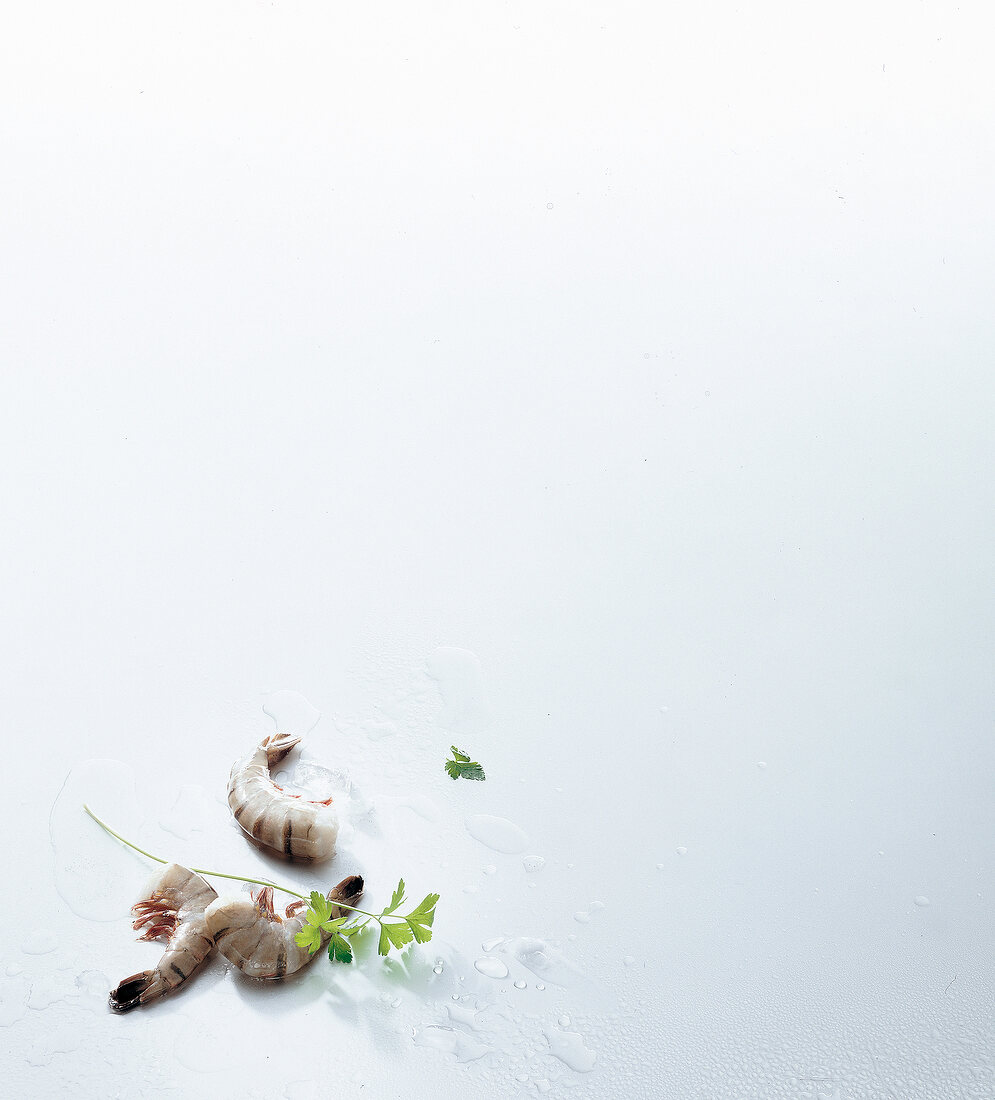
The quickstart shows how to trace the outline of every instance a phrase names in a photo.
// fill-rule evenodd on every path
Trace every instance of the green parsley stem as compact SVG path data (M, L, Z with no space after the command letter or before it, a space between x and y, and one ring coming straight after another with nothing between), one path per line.
M268 886L303 900L308 900L309 896L267 880L235 875L192 867L191 870L198 874L222 878L264 886ZM142 855L160 864L165 864L169 861L146 851L119 834L98 817L85 803L82 808L97 824L113 837ZM336 907L358 913L368 918L363 924L369 923L369 919L376 919L382 925L382 914L376 914L336 901Z
M190 869L199 874L222 878L264 886L268 886L306 901L307 896L268 880L228 874L194 867ZM99 818L85 803L83 809L101 828L121 842L147 858L164 865L169 861L145 851L119 834Z

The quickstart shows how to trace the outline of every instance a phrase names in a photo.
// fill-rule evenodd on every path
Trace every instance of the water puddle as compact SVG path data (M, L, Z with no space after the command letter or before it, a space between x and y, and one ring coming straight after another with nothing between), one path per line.
M582 1036L578 1033L550 1030L544 1030L549 1047L550 1053L562 1061L570 1068L578 1072L590 1072L594 1067L597 1057L596 1053L588 1049L584 1044Z
M115 759L90 759L74 765L53 804L49 824L56 888L68 907L78 916L95 921L113 921L127 916L133 900L134 882L147 874L147 862L108 836L83 810L83 802L87 802L102 818L112 814L115 822L127 822L132 834L144 819L136 794L136 777L132 768Z
M439 647L429 657L426 664L428 675L437 682L444 707L438 718L439 725L454 732L470 732L483 727L486 723L486 709L483 672L479 659L472 652L456 647Z
M465 822L466 829L472 837L492 850L507 854L517 854L526 850L529 845L528 837L520 827L504 818L481 814L468 817Z
M430 1025L414 1032L414 1042L416 1046L426 1047L454 1055L459 1062L467 1062L475 1060L492 1051L492 1047L465 1033L454 1028L437 1025Z
M8 1027L24 1016L26 1012L28 999L31 991L30 983L22 976L12 976L0 981L0 1027Z
M529 937L520 937L508 942L507 949L520 964L545 981L564 988L573 986L590 984L591 980L568 961L563 954L543 940Z
M498 979L506 978L509 974L509 969L501 960L491 957L484 957L475 961L474 965L476 970L487 977Z

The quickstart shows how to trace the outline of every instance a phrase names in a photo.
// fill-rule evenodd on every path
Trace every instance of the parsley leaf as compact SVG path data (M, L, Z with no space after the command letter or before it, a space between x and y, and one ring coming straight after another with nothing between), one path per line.
M391 946L400 949L412 941L415 935L406 920L404 923L382 923L378 951L382 955L388 954Z
M329 941L328 954L330 961L346 963L347 964L352 963L353 959L353 955L350 942L341 935L334 933Z
M451 746L451 751L453 758L445 760L445 770L453 780L460 778L481 781L485 779L485 773L479 762L471 761L470 757L455 746Z
M427 943L432 937L432 930L438 894L428 894L407 916L396 912L405 901L405 885L402 878L393 892L390 902L379 914L347 906L340 907L350 909L349 914L332 919L332 911L337 906L316 892L312 893L301 931L295 935L296 942L313 954L327 941L329 959L334 962L351 963L354 957L351 939L362 931L371 920L377 921L380 926L378 953L385 956L393 949L400 950L412 942Z
M319 928L313 924L307 923L304 928L295 935L296 942L302 947L306 948L311 955L321 948L321 937Z
M382 915L386 915L393 914L394 912L404 900L405 883L402 877L393 893L389 906L384 909Z

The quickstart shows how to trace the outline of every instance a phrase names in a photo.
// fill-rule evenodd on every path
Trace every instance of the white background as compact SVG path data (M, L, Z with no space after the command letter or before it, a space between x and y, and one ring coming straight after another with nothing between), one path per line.
M0 969L0 1062L13 1096L461 1097L939 1098L993 1096L992 396L993 99L984 4L486 3L32 4L6 13L0 48L0 323L3 528L2 657L8 817ZM199 866L326 885L358 869L379 906L403 873L414 897L440 892L436 939L395 968L368 954L347 974L319 958L302 979L258 989L214 960L176 996L122 1018L105 1011L106 989L157 959L160 947L136 944L126 914L149 870L80 815L83 797L126 836ZM345 771L357 789L355 832L325 876L271 866L231 829L222 799L229 765L275 726L262 708L274 692L299 692L322 716L306 739L306 759ZM543 990L507 949L519 936L542 939L573 976ZM506 817L528 835L525 853L495 854L465 830L473 814ZM485 784L451 783L441 762L454 739L486 766ZM497 937L509 979L485 978L472 964ZM563 1034L597 1058L581 1071L554 1054Z

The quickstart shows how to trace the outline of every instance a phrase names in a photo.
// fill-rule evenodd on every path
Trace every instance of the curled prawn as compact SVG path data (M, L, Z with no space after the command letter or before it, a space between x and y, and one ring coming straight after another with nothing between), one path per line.
M305 926L304 912L308 904L306 900L299 900L286 907L285 915L276 914L273 905L273 887L265 887L252 896L218 898L209 905L205 914L207 929L218 949L229 961L250 977L264 979L278 979L297 972L315 956L296 942L295 936ZM326 894L327 900L353 906L362 895L364 884L362 876L350 875ZM348 911L335 906L332 915L333 919L347 915ZM331 936L322 932L322 944L326 945Z
M182 984L205 959L215 944L206 926L205 911L218 897L217 892L198 874L178 864L170 863L152 877L142 892L142 897L132 908L135 930L145 930L140 938L146 940L165 939L166 948L156 967L125 978L109 995L110 1008L121 1014L170 992Z
M293 862L308 863L329 860L334 854L339 828L338 814L331 800L313 801L283 791L272 779L269 770L282 760L300 740L284 733L266 737L250 756L233 766L228 787L228 803L239 826L250 839Z

